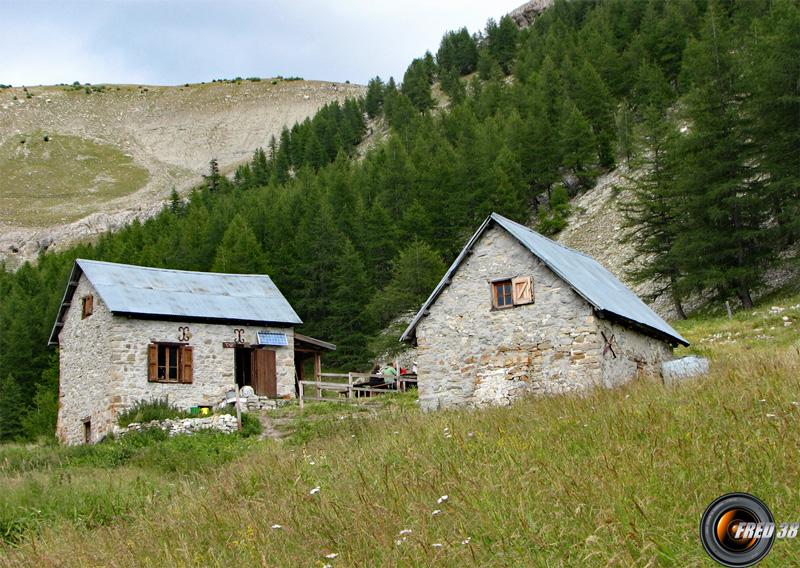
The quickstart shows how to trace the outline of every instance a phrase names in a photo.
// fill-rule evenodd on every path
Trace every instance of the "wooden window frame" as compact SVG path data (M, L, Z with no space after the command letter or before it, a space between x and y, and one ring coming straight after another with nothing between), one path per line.
M93 294L88 294L82 298L82 318L80 319L85 319L89 317L93 314Z
M193 381L193 347L185 343L167 342L153 342L148 345L148 356L147 360L148 376L148 382L164 384L191 384ZM160 366L160 353L162 349L167 350L176 349L175 357L176 379L169 379L169 370L172 366L167 359L169 351L165 352L165 364ZM165 372L162 379L162 370Z
M514 307L513 298L513 292L512 281L511 277L506 279L495 280L491 282L492 307L496 310L501 310ZM503 302L501 305L499 290L503 287ZM509 299L508 303L506 303L506 297Z
M533 304L535 300L533 286L533 276L518 276L516 277L507 277L490 280L490 286L492 310L503 310L524 305ZM503 304L500 303L499 289L503 288ZM520 287L525 293L519 294Z

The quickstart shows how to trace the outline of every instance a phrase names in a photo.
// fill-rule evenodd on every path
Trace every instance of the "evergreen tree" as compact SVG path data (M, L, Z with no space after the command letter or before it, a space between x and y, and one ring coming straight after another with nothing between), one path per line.
M686 283L694 289L711 289L724 296L735 294L745 308L752 308L751 291L761 285L765 268L777 262L774 251L777 227L768 225L770 211L763 192L762 181L755 176L750 143L741 128L741 114L737 84L739 73L734 60L734 46L737 42L722 10L713 0L709 5L700 39L690 42L685 55L683 77L691 89L687 96L687 116L692 126L683 141L680 202L684 211L684 224L675 244L675 251L686 270Z
M442 72L440 81L442 89L450 99L452 105L459 104L465 100L466 96L466 89L459 76L456 70L451 69Z
M216 158L212 158L209 163L209 174L206 176L204 176L208 187L210 191L217 191L220 187L220 182L221 176L219 170L218 162Z
M23 434L22 418L24 413L24 401L21 388L13 376L9 375L0 380L0 441L9 441L19 439Z
M237 214L230 222L216 251L211 269L216 272L239 274L263 274L267 272L262 248L249 224L241 214Z
M655 286L648 299L652 301L661 296L669 296L679 317L685 318L682 300L684 295L681 285L683 274L680 261L675 252L675 243L682 229L681 204L678 200L675 182L680 163L676 156L678 133L667 117L664 109L659 108L660 101L656 98L655 103L646 109L644 122L642 126L642 150L630 164L634 171L642 173L630 179L633 185L631 200L622 203L622 210L625 217L624 227L626 232L624 240L632 245L637 254L628 263L627 275L636 283L650 282Z
M389 322L392 317L405 311L415 308L421 304L445 273L446 267L435 251L422 241L414 241L399 253L397 259L393 262L391 279L385 287L375 296L368 309L375 319L383 325Z
M384 98L384 84L380 77L375 77L368 82L367 92L365 98L365 110L370 118L374 118L379 115L382 109Z
M436 61L440 69L440 73L453 72L460 76L469 74L475 70L477 65L478 55L477 43L469 33L466 27L454 32L447 32L442 38L439 49L436 56Z
M432 78L429 74L429 70L423 59L415 59L408 68L403 79L402 90L402 94L406 96L417 110L423 112L432 108L434 104L431 92L431 86Z
M492 19L489 20L486 27L486 39L489 53L505 74L511 73L511 67L516 54L516 45L519 33L519 29L511 17L506 15L500 20L499 24Z
M595 173L596 153L596 145L593 132L589 123L577 107L568 99L564 101L560 123L560 138L559 142L562 159L562 165L576 175L584 187L590 183Z

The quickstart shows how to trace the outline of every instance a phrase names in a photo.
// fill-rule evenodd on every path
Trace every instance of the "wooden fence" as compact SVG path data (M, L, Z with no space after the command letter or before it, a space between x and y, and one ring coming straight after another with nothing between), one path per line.
M331 401L335 402L352 401L364 395L369 397L375 394L384 394L390 391L385 383L380 385L371 386L362 382L378 377L367 373L321 373L317 374L314 380L299 380L299 405L302 410L305 401ZM405 392L410 384L417 385L417 376L401 376L395 378L398 391ZM306 386L314 390L315 396L306 395L304 391ZM327 381L322 379L347 379L347 382ZM324 391L333 392L336 396L326 396Z

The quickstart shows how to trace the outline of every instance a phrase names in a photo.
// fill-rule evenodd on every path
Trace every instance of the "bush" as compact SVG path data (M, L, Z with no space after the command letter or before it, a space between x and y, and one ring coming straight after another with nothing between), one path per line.
M143 423L158 420L186 418L190 417L189 413L178 408L165 400L154 399L149 401L142 400L133 405L133 406L120 414L118 420L119 426L125 427L133 423Z
M261 422L255 414L244 413L241 415L242 427L241 436L246 437L257 436L261 434L263 429Z

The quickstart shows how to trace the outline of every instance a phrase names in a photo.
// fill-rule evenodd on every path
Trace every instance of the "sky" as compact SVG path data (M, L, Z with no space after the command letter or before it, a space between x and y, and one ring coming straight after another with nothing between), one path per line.
M295 76L311 79L365 84L372 76L395 77L399 82L409 62L429 49L435 54L443 32L467 26L471 33L482 29L490 16L498 19L525 0L407 0L385 1L353 0L93 0L0 0L0 84L32 85L80 82L170 85L213 80L217 78Z

